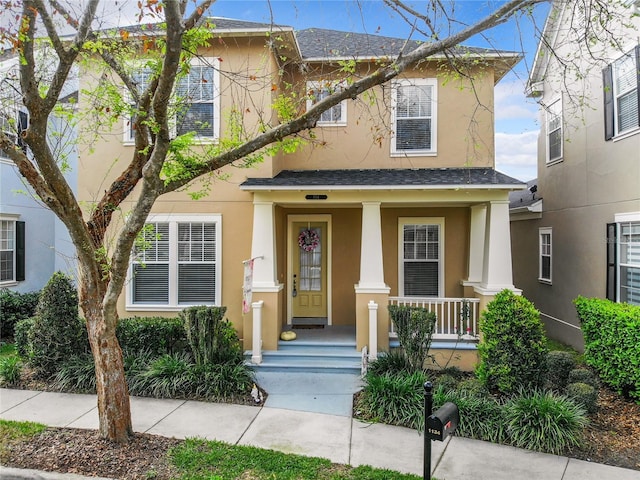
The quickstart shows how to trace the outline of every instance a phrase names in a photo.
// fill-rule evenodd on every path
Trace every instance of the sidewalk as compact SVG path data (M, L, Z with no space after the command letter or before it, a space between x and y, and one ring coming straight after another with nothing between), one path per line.
M135 431L177 438L199 437L311 456L325 457L334 462L356 466L364 464L422 476L424 439L415 430L379 424L367 424L346 416L269 407L259 407L177 400L166 400L131 397L133 427ZM619 468L457 437L451 437L444 442L432 442L432 474L440 480L472 479L477 480L512 480L533 479L556 480L640 480L640 471ZM0 419L40 422L50 426L95 429L99 428L95 395L83 395L4 389L0 389ZM58 476L1 468L0 478L80 478L72 476Z

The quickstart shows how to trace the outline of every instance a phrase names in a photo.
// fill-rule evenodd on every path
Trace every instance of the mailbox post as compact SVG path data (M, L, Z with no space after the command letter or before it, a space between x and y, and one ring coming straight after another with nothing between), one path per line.
M424 452L424 457L423 480L431 480L431 441L434 440L442 441L456 430L459 422L459 413L458 408L453 402L447 402L432 415L432 396L433 384L429 382L424 383L425 395L425 403Z

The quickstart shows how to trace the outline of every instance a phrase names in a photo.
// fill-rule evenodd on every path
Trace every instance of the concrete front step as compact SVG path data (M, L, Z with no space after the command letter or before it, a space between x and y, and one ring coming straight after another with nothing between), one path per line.
M258 365L251 363L250 359L252 355L251 351L245 351L246 364L256 371L270 371L307 373L344 373L359 374L361 370L361 353L355 349L355 342L334 343L308 342L279 342L279 350L262 352L262 363Z

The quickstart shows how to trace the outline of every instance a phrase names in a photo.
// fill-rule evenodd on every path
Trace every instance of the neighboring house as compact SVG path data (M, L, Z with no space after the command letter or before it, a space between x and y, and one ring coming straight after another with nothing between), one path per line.
M12 161L7 158L6 153L0 150L0 288L7 288L21 293L39 290L45 285L55 271L63 271L75 276L75 251L65 226L58 220L56 216L32 195L30 187L22 178ZM19 107L20 103L15 86L17 75L16 58L5 58L0 61L0 128L11 137L15 139L16 145L21 145L20 133L28 124L28 115L25 109ZM55 151L63 153L69 168L67 176L72 188L76 188L75 180L77 156L75 149L67 140L74 135L73 130L63 118L55 116L51 118L52 136L49 143ZM68 108L73 108L71 101L77 94L64 99Z
M250 169L227 166L213 179L210 193L195 201L182 191L161 197L150 214L149 247L132 258L129 280L119 302L119 315L174 315L188 304L224 305L246 348L251 348L254 332L261 336L262 348L275 351L280 333L291 324L304 323L353 327L359 349L365 346L388 349L390 329L387 308L390 302L424 303L439 311L438 340L453 340L466 333L477 334L477 312L503 288L514 288L511 273L508 192L525 187L521 182L494 170L494 86L521 58L515 53L471 48L463 49L472 66L459 64L474 80L452 71L443 55L427 60L390 83L326 111L314 130L315 140L288 154L279 153ZM406 43L403 39L319 29L302 30L228 19L216 19L215 41L200 53L210 61L197 63L177 90L196 92L184 119L177 119L176 132L196 131L205 145L223 139L232 112L242 112L244 127L253 131L261 119L276 122L272 107L277 95L291 87L311 104L341 85L333 80L346 65L358 75L376 69L376 63L395 56ZM119 167L119 159L131 158L130 126L126 119L117 135L103 135L92 153L80 154L80 200L92 201ZM252 311L243 314L243 261L253 259ZM85 72L80 81L92 82L91 72ZM378 325L370 330L370 312ZM260 319L261 330L253 330Z
M624 26L612 21L606 27L620 39L616 49L609 42L591 45L589 52L575 52L581 42L570 40L569 18L577 13L565 2L556 2L546 23L544 36L549 46L540 45L528 85L528 93L540 103L541 129L538 145L538 178L525 193L512 194L510 207L514 274L515 283L540 311L549 335L579 348L583 348L583 340L573 301L578 296L608 298L614 301L640 304L640 125L639 121L640 61L638 2L629 2L618 11L625 17ZM577 59L577 75L565 74L549 48L568 58L567 51L573 48L571 59ZM579 19L573 18L574 25L580 25Z

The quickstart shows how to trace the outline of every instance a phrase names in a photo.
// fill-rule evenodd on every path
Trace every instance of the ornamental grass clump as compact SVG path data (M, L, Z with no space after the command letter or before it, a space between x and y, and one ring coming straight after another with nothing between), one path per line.
M585 409L568 398L549 391L532 390L534 391L521 391L518 395L507 402L504 407L504 412L507 434L512 445L537 451L555 454L560 454L570 447L579 446L582 439L582 432L588 423Z
M483 335L478 346L480 361L476 371L477 376L490 390L505 394L512 394L522 389L529 390L542 387L545 381L547 346L546 339L539 313L527 299L506 289L496 295L495 299L488 304L481 317L480 326Z
M397 374L387 373L381 375L369 373L365 376L365 386L358 398L356 405L356 410L360 411L361 417L366 420L375 421L422 430L424 425L424 383L428 380L425 372L421 370L410 373L406 372Z

